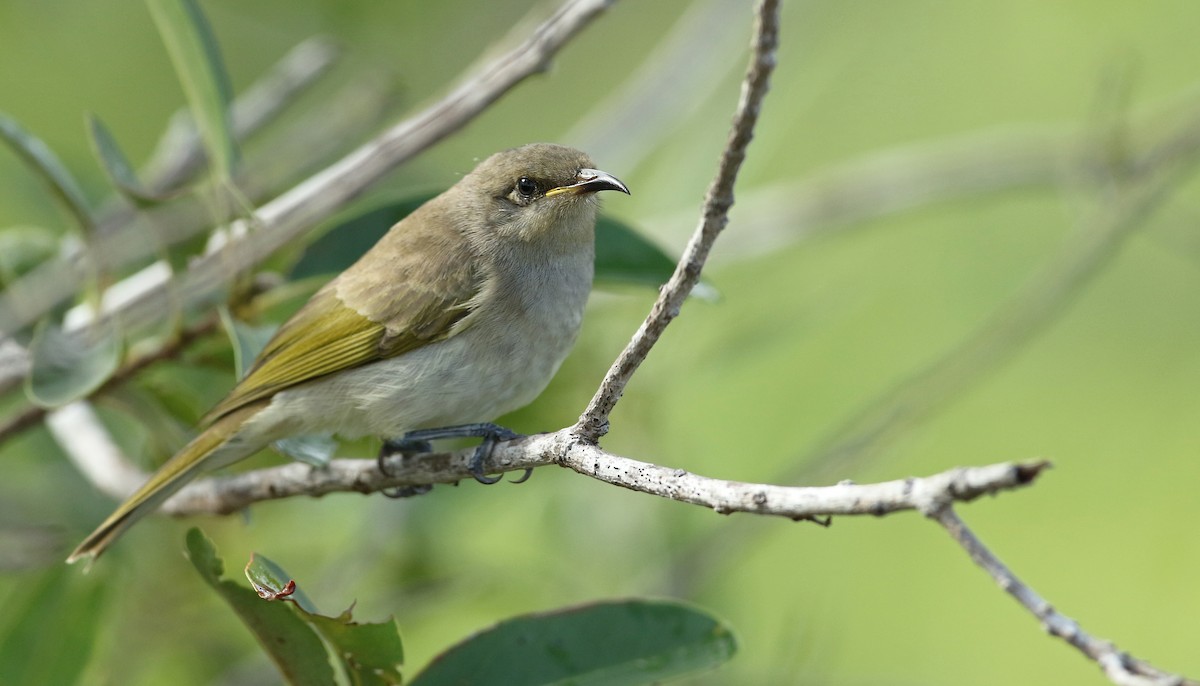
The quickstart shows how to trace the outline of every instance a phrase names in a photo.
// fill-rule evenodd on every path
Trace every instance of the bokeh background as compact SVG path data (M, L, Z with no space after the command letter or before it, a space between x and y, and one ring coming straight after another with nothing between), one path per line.
M905 419L870 449L838 461L825 454L850 420L977 331L1044 273L1078 237L1111 215L1102 174L1068 170L1011 182L986 180L1019 167L1008 154L1088 140L1116 155L1200 118L1200 4L1185 2L1061 1L905 2L787 2L779 67L738 190L738 201L706 276L719 298L691 301L634 379L602 445L614 452L715 477L786 483L870 482L1006 460L1051 459L1056 467L1032 488L963 506L959 513L1020 576L1088 630L1167 670L1200 675L1200 545L1194 530L1200 518L1200 272L1196 182L1186 178L1043 327L998 343L997 363L970 365L928 391L937 406L921 421ZM272 682L277 678L251 637L181 556L185 528L199 523L236 573L252 550L282 563L323 610L334 613L355 602L360 619L399 618L411 670L457 639L508 616L615 596L687 598L730 622L740 639L741 651L726 667L689 684L1096 684L1104 680L1096 666L1048 636L937 528L916 514L834 521L832 528L714 513L613 488L562 470L542 469L525 485L441 487L408 502L351 494L257 505L244 517L182 521L151 519L138 526L86 576L60 565L6 565L0 576L0 637L47 660L87 660L81 681L90 684L232 684ZM633 189L632 197L607 198L606 212L639 228L674 256L682 249L725 137L746 58L752 8L742 1L620 2L565 49L550 72L527 81L470 126L393 174L371 194L375 201L446 185L494 150L539 139L581 146ZM109 193L82 124L85 111L100 115L134 160L145 160L183 96L149 14L139 2L3 0L0 4L0 107L50 144L98 203ZM355 109L337 86L363 79L381 125L430 100L511 26L552 6L520 0L417 2L203 0L237 91L248 85L294 45L315 33L333 37L346 51L334 78L296 104L299 111ZM114 505L76 474L43 428L0 445L0 530L43 532L65 551ZM576 350L543 398L503 422L520 431L552 430L572 422L654 298L653 288L597 291ZM63 230L65 219L38 181L9 152L0 152L0 225ZM153 384L185 388L196 414L232 384L232 369L187 360L156 369ZM318 123L303 135L267 132L247 146L247 161L264 169L328 135ZM116 398L98 405L119 441L148 465L164 455ZM228 345L215 338L196 359L221 359ZM30 612L42 620L13 633L12 618ZM960 173L934 153L948 149Z

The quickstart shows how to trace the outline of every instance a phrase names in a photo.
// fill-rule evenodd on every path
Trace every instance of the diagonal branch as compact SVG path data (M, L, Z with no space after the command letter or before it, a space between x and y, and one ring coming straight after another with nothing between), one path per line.
M671 321L678 316L684 300L698 282L702 268L717 237L728 223L728 213L734 201L733 189L739 169L746 155L776 61L780 18L779 0L763 0L758 7L751 62L744 80L729 139L719 162L716 175L707 192L700 222L671 278L664 287L646 319L606 375L596 393L572 430L583 440L594 443L607 431L608 417L623 393L627 384Z
M970 556L974 562L988 573L998 585L1037 618L1047 633L1062 639L1099 665L1111 682L1120 686L1200 686L1200 682L1164 672L1119 650L1110 642L1093 637L1083 630L1076 621L1060 613L1045 599L1024 583L1003 564L966 525L947 502L926 512L927 516L938 522Z

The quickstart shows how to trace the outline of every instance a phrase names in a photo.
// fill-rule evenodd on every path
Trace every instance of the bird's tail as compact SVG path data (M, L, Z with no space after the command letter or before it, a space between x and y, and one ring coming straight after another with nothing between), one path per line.
M229 441L245 423L266 404L256 403L237 410L218 419L164 464L132 495L126 500L70 554L66 562L73 563L85 558L94 559L104 552L124 531L150 512L201 472L230 464L258 450L263 444L251 441Z

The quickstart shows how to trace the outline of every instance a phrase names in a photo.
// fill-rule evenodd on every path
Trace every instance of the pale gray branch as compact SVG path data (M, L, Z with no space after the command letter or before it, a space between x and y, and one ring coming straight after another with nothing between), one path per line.
M1024 583L1003 564L961 520L947 501L939 506L925 511L927 515L942 525L955 541L959 543L977 565L984 569L999 586L1039 620L1044 630L1051 635L1062 639L1099 665L1111 682L1120 686L1200 686L1200 682L1164 672L1119 650L1110 642L1093 637L1083 630L1077 621L1060 613L1045 599Z
M928 511L949 502L972 500L982 495L1027 486L1048 466L1048 462L1010 463L953 469L933 476L862 485L845 483L824 487L790 487L715 479L608 453L595 445L580 441L567 429L499 443L484 468L489 474L557 464L604 482L645 493L709 508L719 513L743 512L799 519L837 515L881 515L908 510ZM384 462L389 475L381 473L375 460L337 459L324 469L296 463L226 477L210 478L190 484L164 504L163 511L174 515L230 513L260 501L305 495L315 496L348 491L369 493L395 487L471 480L472 448L456 452L388 457Z

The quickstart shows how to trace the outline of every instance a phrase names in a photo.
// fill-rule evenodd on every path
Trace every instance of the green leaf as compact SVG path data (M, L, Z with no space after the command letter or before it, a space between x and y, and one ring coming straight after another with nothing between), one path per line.
M100 119L90 112L86 117L92 146L94 151L110 181L119 192L137 207L150 207L161 203L166 198L158 197L143 186L139 180L135 171L108 128Z
M377 623L361 623L352 621L350 609L335 618L311 614L307 617L314 627L333 649L333 653L340 659L352 684L359 686L389 686L402 683L400 668L403 662L403 651L397 624L393 618Z
M631 227L613 218L602 216L597 220L596 233L595 277L598 282L635 284L657 287L667 282L675 270L675 261Z
M97 322L81 330L68 333L49 320L44 320L36 329L29 346L32 367L25 384L26 393L33 402L43 407L54 408L87 396L109 379L118 366L121 354L121 338L110 319Z
M5 287L43 262L53 257L58 251L58 239L51 231L40 227L20 226L0 230L0 287Z
M46 181L55 195L75 220L85 234L90 234L95 222L83 192L66 168L45 143L31 134L12 118L0 112L0 137L20 158Z
M409 683L413 686L446 686L458 684L644 684L716 667L731 658L737 647L731 631L722 623L702 611L676 602L630 600L599 603L542 614L528 615L506 620L457 644L439 656Z
M231 131L230 115L231 89L214 35L196 0L147 0L148 6L169 54L214 169L223 179L230 179L238 157L237 147Z
M311 601L297 588L293 579L277 564L260 554L254 554L244 570L261 597L293 601L297 614L310 624L331 648L331 652L338 660L353 685L380 685L401 684L400 666L403 661L403 652L396 623L392 618L380 623L359 623L353 621L351 609L336 617L319 615Z
M0 616L0 684L75 684L87 664L97 635L101 627L102 607L106 590L111 586L97 579L70 573L67 567L60 563L48 569L46 573L18 583L18 592L9 593L5 599L3 612Z
M295 586L294 580L276 563L261 554L253 553L243 572L261 598L266 594L281 595L287 586ZM295 588L288 592L286 597L308 613L313 614L318 612L317 608L301 589Z
M287 682L296 686L318 685L325 686L334 682L334 672L323 643L310 625L294 612L288 603L265 602L253 591L221 577L224 571L223 561L218 557L211 541L196 527L188 531L186 541L188 557L202 577L230 606L255 637L280 671Z

